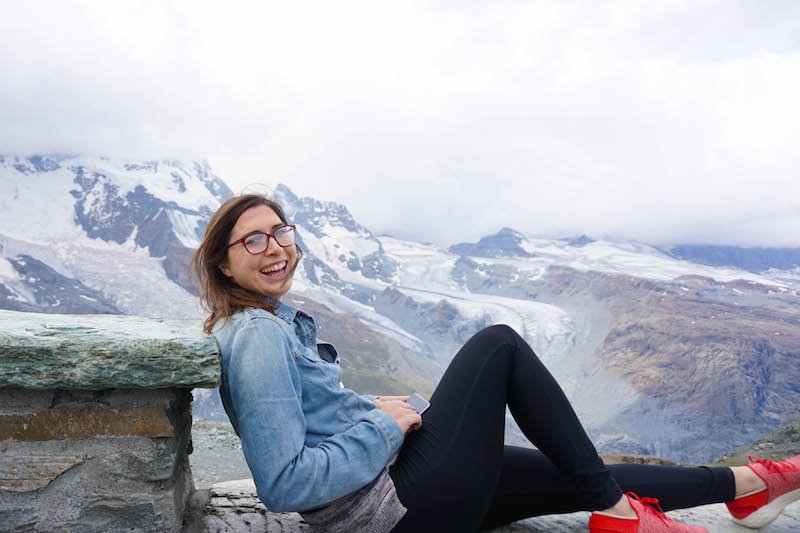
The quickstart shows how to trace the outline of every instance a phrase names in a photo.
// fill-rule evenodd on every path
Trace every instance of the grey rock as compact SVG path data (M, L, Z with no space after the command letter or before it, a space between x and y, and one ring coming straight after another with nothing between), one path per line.
M184 533L191 533L287 532L308 531L311 529L297 513L270 513L256 496L255 487L251 479L245 479L218 483L206 490L195 492L190 500L184 522Z
M87 389L132 388L153 389L169 387L213 387L219 383L221 369L218 348L212 338L202 333L199 322L105 315L51 315L0 310L0 348L4 354L0 362L0 387L14 386L32 389Z
M193 486L188 457L190 446L190 393L186 390L44 391L0 388L0 531L85 532L125 531L146 532L179 531L182 526L184 510ZM121 421L121 426L131 426L124 435L111 436L86 430L93 417L113 412L124 406L132 412L148 412L154 407L167 418L168 432L157 438L147 437L148 428L127 417ZM70 413L83 413L76 419L77 427L66 430L77 437L47 438L28 434L29 439L8 438L3 425L5 420L26 411L25 398L32 400L27 411L53 416L57 426L44 429L57 434L65 424L64 416Z

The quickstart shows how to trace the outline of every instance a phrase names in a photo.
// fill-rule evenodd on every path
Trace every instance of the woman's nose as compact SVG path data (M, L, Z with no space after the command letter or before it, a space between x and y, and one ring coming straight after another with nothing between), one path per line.
M274 237L268 237L267 248L263 251L267 255L275 255L275 253L280 251L281 248L277 241Z

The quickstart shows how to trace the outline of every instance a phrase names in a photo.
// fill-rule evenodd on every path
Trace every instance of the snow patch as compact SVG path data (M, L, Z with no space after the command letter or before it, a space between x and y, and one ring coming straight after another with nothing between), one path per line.
M198 248L200 241L196 231L201 220L201 217L194 215L190 215L178 210L168 209L166 212L177 239L185 246L189 248Z

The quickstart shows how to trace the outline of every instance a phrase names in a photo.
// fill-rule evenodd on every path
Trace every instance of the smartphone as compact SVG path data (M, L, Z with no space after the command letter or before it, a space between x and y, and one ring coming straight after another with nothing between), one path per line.
M407 403L411 405L420 415L426 410L430 407L430 403L418 394L415 392L409 396Z

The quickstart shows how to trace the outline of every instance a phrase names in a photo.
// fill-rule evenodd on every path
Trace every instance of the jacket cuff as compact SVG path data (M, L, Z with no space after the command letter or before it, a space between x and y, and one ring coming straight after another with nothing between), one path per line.
M398 424L391 415L379 409L375 409L366 414L366 419L370 420L378 427L386 441L389 449L390 456L399 451L404 439L404 434Z

